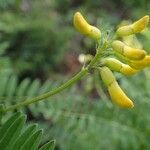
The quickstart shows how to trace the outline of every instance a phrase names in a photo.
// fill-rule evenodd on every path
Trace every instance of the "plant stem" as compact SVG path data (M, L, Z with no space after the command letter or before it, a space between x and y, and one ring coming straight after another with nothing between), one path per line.
M108 45L107 42L104 42L102 46L97 48L96 51L96 55L95 56L88 65L87 67L88 71L97 61L98 63L98 61L101 57L102 56L102 52L106 49Z
M83 68L81 71L72 78L60 86L56 88L51 91L36 97L27 99L26 100L15 105L10 106L4 109L4 112L10 111L21 107L29 105L29 104L37 102L47 98L60 92L73 84L83 77L88 71L86 68Z
M94 57L88 65L87 68L88 70L97 62L101 55L101 53L96 53L95 57Z
M25 100L24 101L14 105L6 107L3 111L4 112L10 111L21 107L26 106L33 103L43 100L44 100L49 97L58 93L70 86L79 80L85 75L88 73L88 72L93 66L97 61L98 63L98 61L102 55L102 51L106 49L107 45L107 43L105 43L101 46L103 47L98 47L97 52L95 56L87 66L87 67L80 69L82 70L78 73L72 78L63 84L56 88L46 93L33 98L29 98Z

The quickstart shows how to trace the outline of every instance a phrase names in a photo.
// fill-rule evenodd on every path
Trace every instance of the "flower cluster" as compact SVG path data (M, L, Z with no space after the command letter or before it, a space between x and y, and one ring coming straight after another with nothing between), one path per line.
M75 27L80 33L96 40L98 45L95 56L91 57L82 54L82 62L84 61L91 65L90 59L90 57L92 62L93 57L99 59L95 59L97 63L92 63L93 67L94 68L99 70L101 78L108 90L110 96L113 102L119 106L125 108L132 108L134 105L132 101L128 97L120 87L116 80L115 76L113 75L113 71L115 71L127 76L133 75L143 68L150 66L150 55L148 55L146 51L140 48L134 47L134 48L130 45L126 44L122 39L124 39L129 36L133 35L142 31L147 27L149 20L149 16L147 15L143 17L137 21L131 24L119 27L115 33L115 34L112 39L109 40L104 38L103 35L100 30L96 27L89 24L84 18L81 14L80 12L75 12L73 22ZM84 56L85 58L84 60L83 58Z

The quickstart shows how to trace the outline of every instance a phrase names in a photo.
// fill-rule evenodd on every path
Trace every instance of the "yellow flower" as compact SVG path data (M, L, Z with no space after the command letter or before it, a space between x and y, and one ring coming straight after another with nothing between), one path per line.
M123 64L121 70L120 68L120 73L121 73L128 76L135 74L139 71L135 69L126 64Z
M139 61L130 61L129 65L134 68L137 69L142 69L146 67L149 67L150 65L150 55L146 55L145 58Z
M134 33L138 33L145 29L149 22L149 16L147 15L145 16L132 24L133 31Z
M106 58L102 60L102 64L103 64L110 68L111 70L116 71L118 72L121 68L123 63L122 63L118 60L114 58Z
M144 58L146 54L147 53L143 50L134 48L128 46L122 42L118 40L116 40L112 42L112 48L117 52L130 59L135 60L140 60Z
M133 75L134 74L138 72L139 71L135 69L126 64L125 64L114 58L105 58L107 59L103 59L103 64L110 68L111 70L119 72L127 76Z
M143 17L137 21L132 24L124 26L118 28L116 32L118 36L127 36L133 34L138 33L145 29L148 24L149 20L149 16L147 15Z
M88 23L83 17L80 12L76 12L74 15L74 17L73 22L75 27L80 33L95 39L100 39L101 35L101 31L97 28L96 27L89 24Z
M133 103L127 96L120 87L116 81L112 83L108 88L109 93L111 98L113 102L117 104L119 106L125 108L130 108L134 107L134 104Z
M133 34L134 34L133 30L131 25L125 25L127 26L123 26L117 29L116 34L119 36L127 36Z
M111 70L107 67L102 67L100 70L100 74L103 81L106 87L110 86L112 83L116 81L116 80Z
M100 70L100 74L102 79L108 90L110 96L113 102L120 107L125 108L131 108L135 105L133 103L127 96L120 87L117 82L113 74L109 68L107 67L102 67Z

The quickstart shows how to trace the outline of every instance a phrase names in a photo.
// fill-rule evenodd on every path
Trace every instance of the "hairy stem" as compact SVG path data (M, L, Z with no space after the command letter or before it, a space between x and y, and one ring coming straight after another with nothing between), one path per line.
M97 52L95 56L87 66L87 67L80 69L82 70L78 73L76 75L66 82L58 87L46 93L33 98L29 98L25 100L24 101L14 105L6 107L3 111L4 112L10 111L16 109L20 108L21 107L26 106L33 103L43 100L62 91L70 86L75 83L79 80L85 75L86 75L91 68L95 65L95 62L96 64L101 57L102 55L101 51L102 52L105 48L106 50L107 44L105 43L101 46L103 47L98 47Z
M88 71L87 69L83 68L81 71L72 78L60 86L56 88L51 91L36 97L27 99L26 100L15 105L10 106L3 110L6 112L6 111L10 111L21 107L29 105L29 104L37 102L45 99L60 92L73 84L83 77Z

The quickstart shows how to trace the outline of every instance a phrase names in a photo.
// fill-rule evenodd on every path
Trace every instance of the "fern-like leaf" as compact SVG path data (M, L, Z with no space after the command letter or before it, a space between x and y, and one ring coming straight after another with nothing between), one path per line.
M5 123L1 125L0 130L0 150L38 150L43 133L44 132L40 129L38 129L36 124L32 124L27 127L24 129L26 118L26 116L19 112L13 114ZM40 149L47 150L53 150L55 142L53 141L51 142L49 142L42 146Z
M50 141L43 145L39 150L54 150L55 144L55 140L51 140L53 141Z

